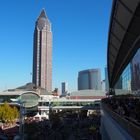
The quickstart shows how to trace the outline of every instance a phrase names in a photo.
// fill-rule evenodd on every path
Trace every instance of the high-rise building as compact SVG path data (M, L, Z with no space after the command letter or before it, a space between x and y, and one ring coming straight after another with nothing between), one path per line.
M62 82L62 88L61 86L62 94L63 95L65 95L68 91L68 83L66 82Z
M46 14L44 9L43 9L40 14L38 18L37 19L35 26L34 35L34 43L33 60L33 83L38 87L40 87L47 90L48 91L52 91L52 39L51 24Z
M78 90L90 89L97 90L101 90L101 73L100 69L90 69L88 70L80 71L78 75Z

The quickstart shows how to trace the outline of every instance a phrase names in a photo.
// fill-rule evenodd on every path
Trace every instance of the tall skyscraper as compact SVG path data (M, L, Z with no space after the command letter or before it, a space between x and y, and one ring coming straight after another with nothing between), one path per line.
M47 90L48 91L52 91L52 39L51 24L46 14L44 9L43 9L40 14L38 18L37 19L35 26L34 35L34 43L33 60L33 83L37 86Z
M78 90L90 89L97 90L101 90L101 73L100 69L91 69L87 70L84 70L79 72L78 77Z
M63 95L65 95L68 91L68 83L66 82L62 82L62 88L61 86L62 94Z

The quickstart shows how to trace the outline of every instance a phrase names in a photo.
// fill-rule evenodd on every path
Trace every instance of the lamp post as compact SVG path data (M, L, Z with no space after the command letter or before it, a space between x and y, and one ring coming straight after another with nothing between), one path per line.
M20 107L20 111L19 124L19 132L20 140L24 140L24 118L25 112L25 108L24 104L25 106L25 101L22 101L18 99L9 99L12 101L18 103Z
M51 104L51 100L49 100L49 111L48 118L50 121L50 114Z
M25 101L21 102L22 101L19 101L20 107L20 120L19 133L21 137L21 140L24 140L24 123L25 109Z
M53 99L51 98L49 98L49 118L48 118L50 121L50 117L52 112L53 103L52 105L53 102Z

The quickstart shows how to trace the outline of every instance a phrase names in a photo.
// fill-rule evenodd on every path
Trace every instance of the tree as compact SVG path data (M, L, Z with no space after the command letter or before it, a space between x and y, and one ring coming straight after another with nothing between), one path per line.
M19 112L17 108L15 107L12 108L9 104L5 102L4 104L0 106L0 120L5 123L11 123L15 122L15 118L16 120L19 116Z

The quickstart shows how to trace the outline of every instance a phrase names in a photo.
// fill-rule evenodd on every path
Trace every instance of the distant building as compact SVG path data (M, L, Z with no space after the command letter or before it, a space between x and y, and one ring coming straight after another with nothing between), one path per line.
M90 89L97 90L101 90L101 73L100 69L87 69L89 70L84 70L79 72L78 77L78 90Z
M41 12L41 13L36 22L34 33L34 43L33 60L33 83L38 87L40 87L50 92L52 91L52 39L51 24L46 14L44 8Z
M77 99L75 100L82 99L87 99L85 100L92 99L101 99L106 97L105 94L105 92L101 90L93 90L89 89L91 90L81 90L75 91L70 93L70 99Z
M62 86L61 84L62 88L61 86L62 94L62 95L66 95L66 94L68 91L68 83L66 82L62 82Z
M109 91L109 85L108 74L107 67L105 67L105 90L108 91Z

